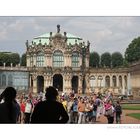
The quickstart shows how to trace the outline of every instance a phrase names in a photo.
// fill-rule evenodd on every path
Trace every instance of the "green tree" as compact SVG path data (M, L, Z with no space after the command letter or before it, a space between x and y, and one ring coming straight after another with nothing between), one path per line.
M93 67L99 67L100 59L100 55L96 52L91 52L90 55L90 66Z
M0 52L0 66L3 66L4 62L6 66L9 66L10 64L10 60L11 62L9 52Z
M108 52L106 52L102 54L101 57L101 66L104 67L111 67L111 54Z
M20 61L20 57L18 53L4 52L0 52L0 66L3 66L4 62L6 66L10 66L11 64L12 62L14 67L17 63L18 65Z
M140 37L139 37L137 38L136 38L133 40L132 41L129 45L125 52L125 60L129 63L130 63L140 60Z
M21 61L21 66L26 66L26 54L24 54L26 53L22 54Z
M14 67L15 66L20 63L20 55L17 53L11 53L10 56L11 60L11 64L12 62Z
M112 59L111 57L112 61L112 66L113 68L122 66L123 64L123 57L121 53L119 52L114 52L112 55Z

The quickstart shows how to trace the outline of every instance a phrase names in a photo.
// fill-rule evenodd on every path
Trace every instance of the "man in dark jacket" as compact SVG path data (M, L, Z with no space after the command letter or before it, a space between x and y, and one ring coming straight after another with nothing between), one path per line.
M121 123L121 120L122 108L119 101L117 101L117 103L115 107L116 117L116 123Z
M68 115L64 108L62 104L56 101L58 94L57 90L55 88L50 86L46 90L46 95L45 93L46 99L47 100L40 102L36 105L31 118L31 123L48 123L52 124L53 123L57 124L58 123L67 123L69 119Z

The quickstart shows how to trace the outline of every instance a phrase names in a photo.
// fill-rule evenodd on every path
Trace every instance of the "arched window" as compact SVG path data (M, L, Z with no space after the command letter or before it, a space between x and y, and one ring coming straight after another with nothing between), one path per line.
M2 86L6 86L6 75L4 73L2 76Z
M110 78L111 77L107 76L105 78L105 83L106 87L110 87Z
M100 87L100 89L103 85L102 81L103 79L103 78L100 74L98 77L98 87Z
M39 67L43 67L44 65L44 53L40 52L37 54L36 61L36 66Z
M96 86L95 83L96 85L95 80L96 80L95 76L91 76L90 79L90 87L92 88Z
M122 87L122 76L119 76L119 87Z
M12 79L12 75L8 75L8 86L12 86L12 82L13 84Z
M75 51L72 55L72 67L78 67L79 65L79 54L76 52Z
M55 51L53 55L53 66L56 67L63 67L64 63L64 59L63 54L61 51Z
M116 87L117 86L116 77L117 76L113 76L112 79L113 83L113 87Z

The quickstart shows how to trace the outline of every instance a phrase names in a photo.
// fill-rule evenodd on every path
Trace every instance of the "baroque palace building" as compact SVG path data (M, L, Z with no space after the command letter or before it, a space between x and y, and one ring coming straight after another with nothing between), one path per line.
M64 92L68 93L73 92L81 94L88 94L94 91L96 92L109 90L116 94L128 94L131 88L130 75L128 68L118 68L114 69L106 68L93 68L89 67L90 45L89 41L86 42L81 38L65 32L63 33L60 32L60 25L57 25L57 32L55 33L50 32L34 38L31 42L27 41L26 44L27 49L26 53L27 69L30 74L30 84L29 86L33 88L34 93L44 92L47 86L53 86L57 88L59 92Z

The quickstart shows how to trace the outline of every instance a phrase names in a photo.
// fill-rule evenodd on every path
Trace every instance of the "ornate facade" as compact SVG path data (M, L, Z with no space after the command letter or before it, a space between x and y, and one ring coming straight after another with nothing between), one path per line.
M131 81L130 79L131 83L131 85L130 83L131 87L132 94L135 100L136 99L140 99L140 60L139 62L133 63L130 68Z
M30 44L27 40L26 44L27 50L26 54L27 62L27 68L30 72L30 86L33 87L33 93L43 92L47 86L54 86L60 91L68 93L72 92L72 91L80 93L85 93L87 94L93 91L106 90L110 90L115 93L124 94L129 91L129 85L130 81L128 69L104 69L106 68L100 69L89 68L90 44L88 40L85 44L82 38L75 36L65 32L60 34L60 27L61 26L57 25L57 32L53 33L51 32L34 38Z

